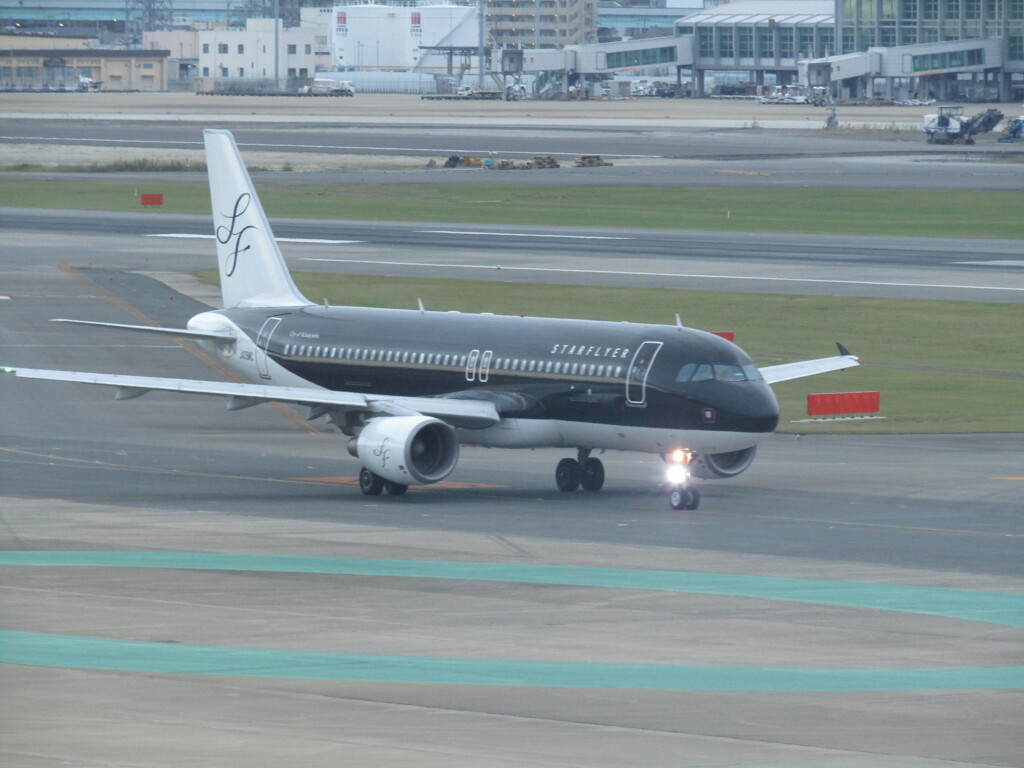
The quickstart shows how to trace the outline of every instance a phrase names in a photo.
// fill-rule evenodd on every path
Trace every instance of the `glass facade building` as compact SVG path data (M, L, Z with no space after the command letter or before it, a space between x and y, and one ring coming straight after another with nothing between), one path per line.
M891 47L983 38L1003 38L1005 45L1005 63L1008 70L1016 72L1024 71L1024 0L836 0L836 21L838 53L863 52L873 47Z

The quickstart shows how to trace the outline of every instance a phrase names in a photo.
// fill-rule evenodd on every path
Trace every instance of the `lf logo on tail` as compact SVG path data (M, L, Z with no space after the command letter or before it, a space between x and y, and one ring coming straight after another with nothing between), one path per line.
M247 225L235 232L235 228L239 218L243 216L248 209L251 201L250 193L242 193L236 200L232 214L222 214L228 218L229 226L218 226L215 234L219 243L227 244L234 240L233 249L225 265L225 277L231 277L234 273L236 268L239 255L249 250L249 245L242 245L242 238L247 231L257 229L252 225Z

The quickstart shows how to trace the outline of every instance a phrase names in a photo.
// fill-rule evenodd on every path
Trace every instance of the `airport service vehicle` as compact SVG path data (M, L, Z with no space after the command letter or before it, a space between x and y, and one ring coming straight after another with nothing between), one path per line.
M349 81L338 81L327 78L317 78L309 85L300 87L299 91L300 95L321 96L345 96L350 97L354 96L355 90L354 85Z
M446 312L316 305L298 293L230 131L206 130L205 142L224 309L197 314L185 329L57 320L188 339L208 349L244 383L18 368L3 369L19 377L114 386L118 399L130 399L154 391L221 396L231 411L273 401L307 406L310 419L325 417L349 438L348 451L362 463L358 482L363 493L401 495L413 484L439 483L456 468L461 443L504 448L565 447L576 451L555 467L556 485L563 491L600 491L606 473L594 450L639 451L658 455L667 460L671 507L695 509L701 498L691 478L731 478L749 468L759 443L774 431L780 414L770 383L856 366L859 361L840 346L839 356L758 368L741 348L721 337L681 325L657 325Z
M421 99L428 100L518 100L525 97L525 87L520 85L510 86L506 89L479 85L461 85L454 92L441 94L428 94L421 96Z
M1008 120L1006 125L1003 130L1001 135L998 139L998 143L1007 143L1024 141L1024 114L1016 118Z
M928 143L946 144L961 143L968 145L974 145L976 135L992 131L1005 116L996 109L988 109L969 118L964 116L964 109L962 105L942 105L937 114L928 114L923 117L922 130L926 133Z

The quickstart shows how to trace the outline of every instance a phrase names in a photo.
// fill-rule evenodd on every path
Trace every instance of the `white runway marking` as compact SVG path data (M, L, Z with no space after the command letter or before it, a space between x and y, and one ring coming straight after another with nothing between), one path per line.
M279 237L275 239L279 242L301 243L324 244L352 244L362 242L357 240L345 240L302 238L293 238ZM214 235L204 234L176 233L165 233L161 234L148 234L143 236L150 237L171 238L194 239L214 239Z
M604 240L632 240L637 238L621 236L598 236L566 235L526 233L492 232L470 231L446 230L416 230L417 233L441 234L468 235L480 235L502 237L525 237L563 239Z
M629 271L532 267L513 267L501 265L448 264L419 262L385 261L305 257L301 260L312 261L391 266L399 266L500 271L539 272L573 274L599 274L619 276L660 277L746 281L876 286L970 290L1024 292L1024 287L989 286L853 280L788 277L743 276L737 275Z
M579 152L561 152L541 149L523 150L422 147L298 144L281 144L238 142L238 147L247 149L290 150L313 150L331 152L360 151L381 152L406 152L420 154L453 154L483 156L517 155L538 156L544 155L574 157ZM117 139L46 137L22 137L0 136L0 141L9 141L51 143L106 144L149 145L174 145L188 147L203 147L202 142L193 141L151 140ZM660 159L662 155L605 153L605 157L647 159Z
M1024 267L1024 260L987 260L985 261L963 261L953 262L954 264L961 265L995 266L1000 267L1006 266L1019 267Z

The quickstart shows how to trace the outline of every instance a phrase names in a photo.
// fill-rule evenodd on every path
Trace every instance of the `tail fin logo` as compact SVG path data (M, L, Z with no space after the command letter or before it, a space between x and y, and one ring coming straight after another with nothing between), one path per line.
M232 249L224 265L226 277L231 277L236 269L239 256L249 251L251 246L243 243L243 238L249 230L257 230L254 225L241 226L236 232L236 227L240 224L239 220L247 211L252 199L250 193L246 192L239 195L235 202L233 212L229 214L222 214L228 221L228 225L217 226L215 233L218 242L225 245L231 244Z

